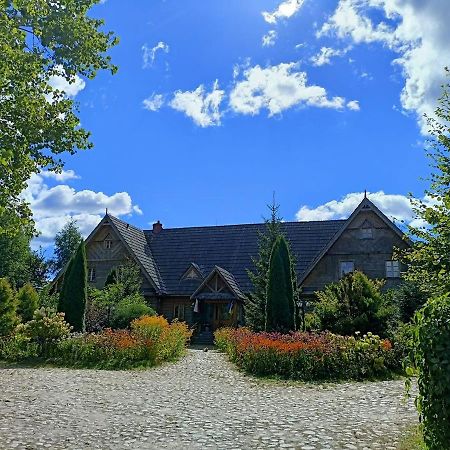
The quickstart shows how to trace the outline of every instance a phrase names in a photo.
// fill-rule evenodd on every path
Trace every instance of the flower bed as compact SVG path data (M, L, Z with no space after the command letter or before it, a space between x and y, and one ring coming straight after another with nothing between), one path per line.
M377 336L370 333L361 337L347 337L326 333L303 333L297 332L283 335L276 333L253 333L245 328L236 329L224 328L215 332L215 342L219 349L227 353L230 359L242 369L251 374L259 376L279 376L284 378L307 381L324 380L357 380L375 378L385 378L400 370L401 363L396 359L396 355L390 341L381 339Z
M0 358L14 362L18 362L32 358L64 366L106 369L125 369L139 367L151 367L165 361L174 360L182 356L192 333L185 323L175 321L170 324L162 316L144 316L133 321L131 325L131 330L115 330L107 329L98 333L70 334L70 328L64 321L63 314L50 314L44 310L40 310L35 315L35 319L27 324L17 327L16 332L8 337L0 340Z
M138 367L150 367L161 363L161 362L174 360L182 356L192 333L185 323L177 322L170 324L161 316L145 316L132 322L131 330L113 330L107 329L99 333L85 334L69 338L60 342L55 350L55 361L75 366L92 367L103 369L118 369Z

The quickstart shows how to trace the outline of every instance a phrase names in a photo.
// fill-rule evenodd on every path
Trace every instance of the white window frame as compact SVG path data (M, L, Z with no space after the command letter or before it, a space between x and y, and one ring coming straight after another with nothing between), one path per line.
M94 282L96 279L96 271L95 267L90 267L88 270L88 278L89 282Z
M361 235L361 239L373 239L373 228L362 228L360 231Z
M389 260L391 261L386 261L385 264L386 278L400 278L400 265L399 261L395 260Z
M339 274L340 278L341 278L348 273L350 273L354 271L355 270L355 266L354 261L340 261L339 266ZM350 268L351 266L351 270Z

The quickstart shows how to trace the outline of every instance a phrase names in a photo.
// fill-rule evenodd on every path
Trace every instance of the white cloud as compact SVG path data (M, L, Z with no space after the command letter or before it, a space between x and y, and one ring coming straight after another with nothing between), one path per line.
M61 91L65 93L69 97L75 97L79 92L85 88L85 81L76 74L68 81L64 75L63 68L60 66L55 68L57 74L50 76L48 80L48 84L55 90ZM51 95L49 97L51 100Z
M258 65L244 71L244 79L236 82L234 87L230 94L230 105L233 111L240 114L255 115L260 113L262 109L267 109L270 117L277 114L296 105L302 105L340 109L345 107L345 99L341 97L328 98L325 88L314 85L307 85L307 77L306 73L298 70L299 65L295 63L283 63L276 66L270 66L266 68L262 68Z
M39 176L44 178L53 179L59 182L64 182L75 179L79 179L80 177L72 170L62 170L59 174L58 172L44 171L40 171Z
M274 46L277 38L278 36L276 31L274 30L270 30L267 34L263 36L262 41L262 45L263 47L267 47Z
M399 55L393 62L402 68L405 84L400 97L401 104L404 110L415 113L423 134L427 131L426 120L422 117L425 113L432 114L436 106L436 101L440 93L440 86L445 82L444 67L450 60L450 26L450 9L447 0L340 0L335 11L319 32L318 36L334 34L342 39L350 39L356 43L380 42ZM383 20L376 22L368 15L374 11L384 16Z
M280 18L281 19L285 18L287 19L291 17L297 13L303 5L305 0L285 0L272 12L268 12L266 11L262 13L263 17L264 17L265 21L271 24L276 24Z
M296 215L296 219L300 221L319 221L339 219L347 219L364 198L364 193L360 192L356 192L348 194L339 200L333 200L313 208L306 206L302 206ZM402 220L407 224L418 226L423 226L423 222L415 218L410 199L406 196L398 194L386 194L382 191L371 193L367 193L368 197L385 215L398 224ZM430 198L425 198L424 201L429 204L433 204Z
M331 62L331 58L335 57L344 56L352 47L348 47L344 49L335 49L328 47L322 47L319 53L311 57L310 60L314 66L320 66L332 63Z
M152 67L155 61L156 57L158 51L161 51L165 53L169 53L170 49L169 45L161 41L157 45L151 48L146 44L142 45L143 59L143 69L147 68Z
M153 93L151 96L146 99L144 99L143 104L144 108L150 111L156 112L157 111L164 105L164 95L160 94Z
M206 92L204 85L200 85L195 91L179 91L175 92L174 97L169 105L176 110L182 112L187 116L194 120L195 124L201 127L217 126L221 124L221 118L222 114L220 110L221 103L226 92L220 89L219 88L219 84L217 80L214 84L211 92Z
M347 108L353 111L359 111L360 109L359 101L355 100L354 100L347 102Z
M78 191L66 184L58 184L50 187L45 183L45 179L59 182L79 178L73 171L64 171L59 177L49 172L42 172L41 174L32 176L22 196L30 205L39 235L34 242L34 246L41 245L45 247L51 245L57 232L72 218L76 219L82 233L86 237L93 229L105 213L106 208L113 214L119 216L142 213L139 207L133 203L129 194L125 192L117 193L109 196L101 192L96 192L89 190Z

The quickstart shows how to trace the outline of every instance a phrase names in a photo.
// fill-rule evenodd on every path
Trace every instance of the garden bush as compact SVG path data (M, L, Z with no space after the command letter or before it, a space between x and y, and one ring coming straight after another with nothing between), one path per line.
M25 324L18 325L15 331L15 336L24 336L37 346L39 356L47 356L51 354L58 342L68 337L71 331L71 327L66 321L65 323L64 313L57 313L50 309L40 308L34 312L33 319Z
M423 426L424 440L429 450L450 450L450 296L448 294L430 300L415 314L412 359L418 374L418 384L419 392L416 402Z
M385 377L390 377L392 373L400 370L400 364L396 359L391 342L369 332L361 337L346 337L328 333L303 333L297 332L288 334L270 333L253 333L249 330L244 328L236 329L227 328L216 331L215 336L215 342L219 349L227 353L231 360L248 373L260 376L279 376L284 378L307 381L352 379L356 380Z
M9 336L0 338L0 359L12 362L17 362L39 356L39 348L36 343L32 342L30 338L22 334L13 334Z
M6 278L0 278L0 336L7 336L12 333L14 329L18 322L17 313L17 301L15 297L14 292L9 282Z
M32 285L28 283L21 288L19 290L17 294L17 313L21 321L25 323L32 320L34 313L38 307L39 296L37 292Z
M170 324L163 318L159 316L145 316L132 322L131 330L115 330L107 329L99 333L90 333L79 335L75 335L58 343L57 349L54 353L54 363L78 367L89 367L103 369L124 369L140 367L150 367L165 361L174 360L182 356L192 333L185 323L174 322Z
M112 319L112 328L117 329L124 329L129 327L132 321L145 315L156 315L155 311L145 303L145 299L139 294L135 294L122 299L113 310Z
M316 293L318 301L315 305L314 310L321 322L321 329L344 335L351 335L358 331L362 333L373 332L385 337L390 327L392 321L398 317L396 305L388 301L387 297L382 296L381 291L384 282L379 280L371 280L362 272L357 271L347 274L338 282L327 285L324 290Z

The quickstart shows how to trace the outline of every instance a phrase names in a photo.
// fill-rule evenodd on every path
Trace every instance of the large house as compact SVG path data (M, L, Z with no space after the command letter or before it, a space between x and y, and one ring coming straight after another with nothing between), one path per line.
M135 261L142 271L143 281L142 289L144 295L157 312L171 320L177 318L211 331L223 325L235 325L244 322L243 305L253 289L246 270L253 268L252 258L258 253L258 235L265 230L265 224L249 224L165 229L160 222L155 223L152 230L142 230L107 214L86 240L89 281L98 288L102 288L110 271L127 259ZM297 262L296 270L303 297L310 297L327 284L338 280L344 273L360 269L370 277L386 279L386 287L392 287L400 282L401 264L393 259L393 249L408 246L403 234L369 199L365 198L347 220L338 220L282 223L282 231L289 241Z

